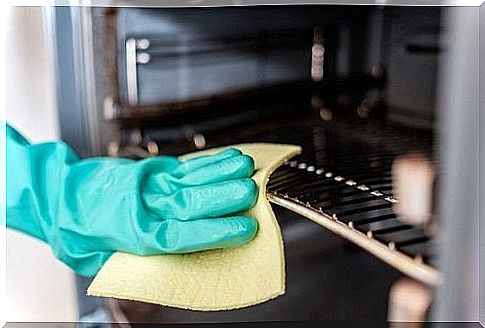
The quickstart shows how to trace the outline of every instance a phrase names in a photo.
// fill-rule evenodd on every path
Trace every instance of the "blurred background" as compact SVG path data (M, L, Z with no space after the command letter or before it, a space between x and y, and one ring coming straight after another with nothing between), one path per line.
M251 308L227 312L199 313L135 302L93 298L83 295L91 280L76 276L53 257L47 246L15 232L7 230L7 321L62 321L199 322L318 319L329 320L405 320L483 321L485 299L479 243L484 250L485 225L480 223L479 194L483 196L483 175L478 174L483 155L479 148L480 128L483 124L483 88L484 28L485 7L329 6L269 6L210 8L138 8L127 0L128 7L11 7L8 12L7 51L7 121L34 142L61 139L69 143L82 157L101 155L138 159L163 154L177 155L200 149L243 142L275 142L301 144L305 152L275 173L268 188L284 236L287 265L287 295ZM276 203L284 198L330 217L337 214L344 223L388 249L388 254L403 256L405 264L389 261L375 255L372 248L358 248L350 237L336 235ZM317 177L318 169L331 175ZM439 284L437 277L444 277L445 284ZM319 204L317 198L330 200Z

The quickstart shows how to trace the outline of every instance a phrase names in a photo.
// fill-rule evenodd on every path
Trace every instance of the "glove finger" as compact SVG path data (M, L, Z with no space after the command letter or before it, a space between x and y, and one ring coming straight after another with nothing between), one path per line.
M173 190L181 189L186 187L197 186L231 180L247 178L250 177L254 170L254 162L252 158L246 155L241 155L232 157L209 164L187 174L179 179L171 179L170 183ZM158 175L154 177L159 185L163 185L165 180L167 182L166 176Z
M251 157L242 154L236 149L233 150L240 153L237 156L224 158L208 164L188 173L184 176L178 178L172 173L167 173L163 172L154 174L149 177L146 182L144 191L151 193L160 193L166 195L171 194L180 189L191 186L195 186L214 183L222 181L238 179L249 177L252 173L254 169L254 163ZM235 153L231 151L224 154L220 154L225 156ZM222 158L222 156L217 157Z
M140 171L149 172L158 172L163 171L168 172L173 170L180 166L181 162L175 157L171 156L158 156L156 157L151 157L141 160L136 163L137 166Z
M202 156L183 162L178 168L171 172L172 176L177 177L181 177L200 168L213 163L229 158L236 156L241 155L240 151L234 148L229 148L218 153L214 155L210 155Z
M145 204L154 214L165 219L190 220L195 220L203 218L224 216L246 210L254 206L258 193L258 189L253 179L246 178L193 187L184 188L168 196L162 196L158 194L149 194L143 196Z
M156 234L156 238L158 250L167 253L187 253L205 250L240 246L253 239L257 231L257 221L253 218L241 216L234 216L232 217L215 218L190 221L167 220L162 223Z

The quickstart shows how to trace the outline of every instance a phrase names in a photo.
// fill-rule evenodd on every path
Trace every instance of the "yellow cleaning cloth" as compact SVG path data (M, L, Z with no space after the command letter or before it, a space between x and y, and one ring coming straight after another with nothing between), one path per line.
M107 261L88 288L87 295L119 298L159 304L186 309L206 311L229 310L257 304L274 298L285 293L285 267L283 243L279 226L267 200L265 190L270 174L284 161L301 152L301 148L297 146L273 144L260 144L256 143L233 146L254 158L256 171L253 177L260 189L257 203L254 208L243 214L257 218L259 226L257 236L250 242L240 247L177 255L138 256L124 253L116 253ZM223 148L217 148L182 156L182 161L194 157L218 152Z

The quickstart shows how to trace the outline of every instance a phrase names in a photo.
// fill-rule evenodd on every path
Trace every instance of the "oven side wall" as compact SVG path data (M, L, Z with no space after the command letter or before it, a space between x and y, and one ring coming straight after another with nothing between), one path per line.
M438 289L435 307L435 320L444 321L479 321L479 228L478 210L479 192L478 170L479 158L479 40L479 7L454 7L446 10L446 16L444 21L446 49L440 68L440 97L438 101L440 159L440 186L438 218L444 229L443 233L444 247L440 253L439 265L444 274L445 283Z
M485 3L482 3L479 10L480 20L479 24L480 36L480 111L480 139L482 143L480 146L480 194L479 198L480 200L480 314L479 312L481 325L485 325L485 179L484 175L485 159L485 151L483 141L485 137L485 133L481 130L485 127Z

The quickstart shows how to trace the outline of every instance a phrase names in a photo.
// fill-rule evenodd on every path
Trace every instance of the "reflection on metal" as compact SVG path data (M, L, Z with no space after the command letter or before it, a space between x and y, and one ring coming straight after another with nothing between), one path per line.
M106 97L103 104L103 108L104 118L109 121L114 119L116 115L116 111L113 98L111 96L107 96L109 97Z
M118 157L119 151L120 150L120 146L118 142L114 141L113 141L109 143L108 148L108 155L111 157Z
M137 69L137 58L136 39L130 38L126 40L125 48L126 46L126 77L127 87L128 101L129 105L138 105L138 92Z
M369 108L362 103L362 104L357 107L357 115L361 118L368 118L370 110Z
M136 55L136 62L139 64L145 64L149 63L149 62L151 58L149 54L145 52L141 52Z
M157 143L153 141L149 141L147 144L147 149L150 155L155 156L159 155L159 149Z
M314 29L314 34L312 50L311 73L312 81L322 81L324 74L324 56L325 52L323 35L319 27Z
M331 121L333 118L333 114L331 110L325 107L324 107L320 109L320 116L323 121Z
M144 38L136 41L136 45L137 49L143 50L147 50L148 49L150 45L150 41L148 39Z
M125 43L126 57L126 79L127 87L128 103L130 106L134 106L138 105L139 101L138 80L138 75L137 64L147 64L150 62L151 58L150 54L146 52L138 52L138 50L147 50L150 46L150 41L146 38L138 39L132 38L128 38Z
M374 65L371 69L371 74L374 78L379 79L383 77L385 73L385 70L383 66L381 65Z
M204 135L198 133L193 136L193 140L194 144L197 149L204 149L206 146L206 141Z

